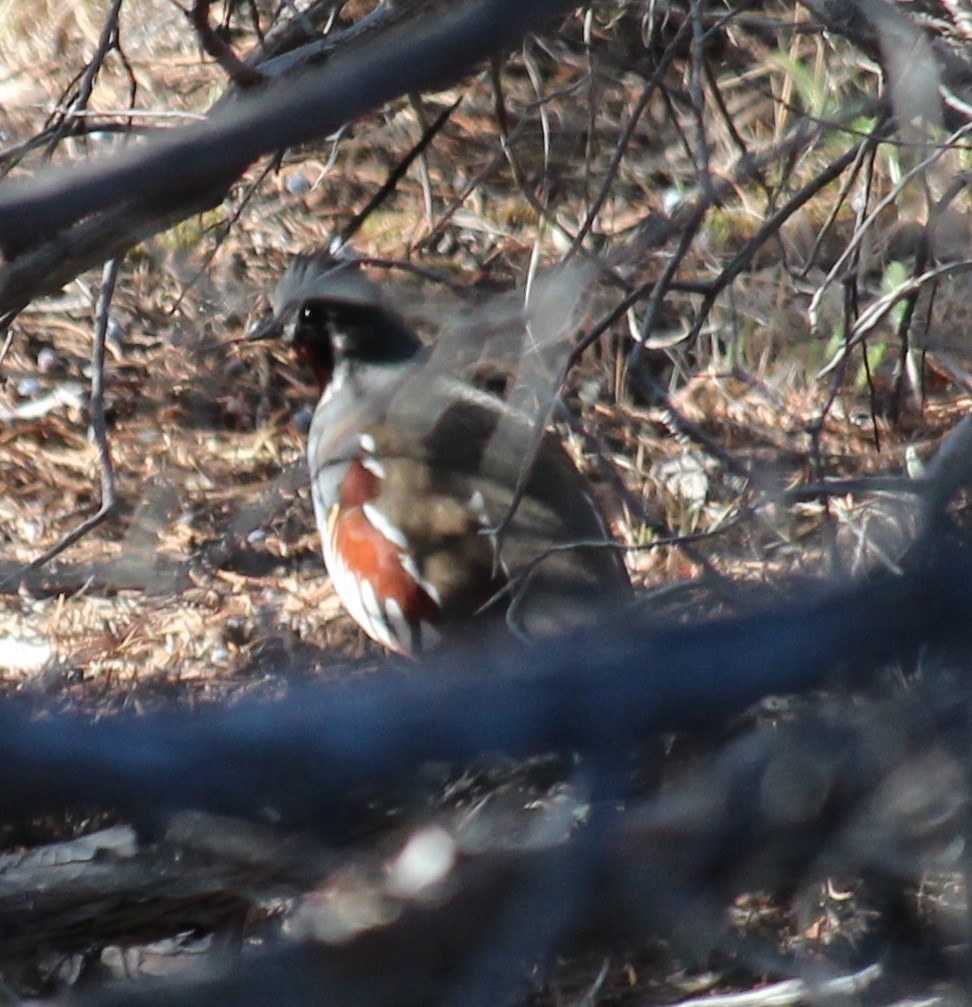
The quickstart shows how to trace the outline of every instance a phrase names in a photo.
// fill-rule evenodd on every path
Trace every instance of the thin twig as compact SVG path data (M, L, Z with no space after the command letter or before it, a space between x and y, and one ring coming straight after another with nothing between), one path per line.
M824 126L821 122L812 132L796 131L780 142L765 150L739 159L733 170L723 178L713 178L716 199L728 196L734 188L753 178L765 165L774 163L791 151L805 149L823 133ZM643 238L637 238L629 246L610 257L606 264L611 268L631 263L647 246L658 247L676 235L681 235L700 211L706 211L711 204L705 194L698 193L694 199L686 201L668 220L660 222L653 218ZM595 322L576 346L570 362L572 367L586 349L598 340L620 318L653 288L657 280L653 276L636 286L603 316ZM707 293L712 289L710 285L697 291ZM858 108L853 116L862 114ZM740 269L746 264L740 259Z
M430 231L434 224L433 215L434 204L431 178L427 151L423 150L419 158L419 177L422 190L427 227ZM421 94L413 93L408 96L409 103L415 113L418 124L422 131L423 139L429 130L430 126Z
M92 371L90 397L91 423L91 435L99 449L101 492L101 503L97 512L85 520L54 545L8 578L3 583L22 580L25 575L43 566L69 548L103 522L114 510L117 498L105 417L104 402L105 381L104 374L105 346L110 317L110 307L119 268L119 259L112 259L105 263L95 313L95 326L92 357Z
M81 75L77 96L70 111L64 115L58 127L54 132L48 145L48 151L52 152L60 141L73 126L73 117L76 112L86 110L98 75L110 50L118 47L117 27L122 0L113 0L99 39L96 50L91 60Z
M689 70L689 89L696 132L695 159L700 186L703 192L715 203L710 164L709 144L707 139L705 127L705 105L703 85L703 67L705 63L704 46L704 32L701 16L699 0L692 0L690 10L690 20L692 28L692 58Z
M576 239L551 210L536 194L528 183L514 146L514 139L508 128L508 119L504 95L499 73L500 65L498 59L491 62L491 78L493 87L494 109L503 156L507 160L513 179L525 201L537 215L539 229L546 225L551 226L572 244ZM531 106L537 110L540 121L544 153L544 165L549 165L550 129L545 104L539 98L539 78L534 64L524 46L523 53L524 63L538 98Z
M972 123L967 123L959 129L955 131L942 143L935 146L929 154L908 171L904 173L895 186L877 202L861 226L856 228L845 249L837 259L813 296L808 311L812 324L817 328L817 318L824 293L831 284L846 271L848 261L855 255L871 227L880 221L882 212L896 200L909 182L923 174L928 168L954 148L954 144L972 130Z
M11 347L14 335L13 329L8 326L2 348L0 348L0 372L1 370Z
M222 243L239 220L253 197L260 189L268 174L278 166L278 158L271 158L249 183L233 211L224 221L217 225L217 229L221 230L201 263L183 287L175 301L169 309L168 314L173 315L179 310L185 297L207 272L211 263Z
M590 205L584 220L564 258L565 262L574 256L581 247L598 216L616 179L622 161L626 153L635 129L650 101L658 84L653 80L646 85L628 120L624 130L618 138L610 162L605 171L600 189Z
M417 158L423 156L428 147L444 126L463 99L463 93L457 99L441 111L432 123L425 129L421 138L393 170L380 188L369 200L363 209L356 214L344 228L333 244L332 251L347 245L375 209L382 204L396 188L399 182Z
M318 0L288 20L277 19L271 24L265 35L261 37L258 45L250 52L245 61L250 66L260 66L277 56L289 51L313 38L318 25L325 24L326 30L347 0Z
M972 260L954 261L929 269L922 273L912 277L875 300L860 315L854 324L848 329L846 338L834 356L817 374L818 378L824 377L836 368L852 349L864 341L868 334L882 321L898 302L920 291L925 284L947 276L966 273L972 271Z
M712 282L700 308L694 324L686 338L691 340L699 333L718 296L749 264L755 254L774 234L778 233L783 223L838 177L858 158L861 146L867 141L860 141L818 173L767 219Z

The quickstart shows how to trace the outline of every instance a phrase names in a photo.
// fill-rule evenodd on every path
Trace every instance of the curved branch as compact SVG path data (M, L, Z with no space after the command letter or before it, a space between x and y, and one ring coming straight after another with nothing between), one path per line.
M229 47L211 26L209 22L209 10L212 0L195 0L189 16L204 51L214 59L227 74L232 82L242 89L252 87L263 81L264 77L258 70L240 61Z

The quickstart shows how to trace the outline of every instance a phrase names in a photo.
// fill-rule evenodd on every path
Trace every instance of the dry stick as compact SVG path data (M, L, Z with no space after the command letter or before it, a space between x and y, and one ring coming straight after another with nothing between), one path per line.
M278 80L221 105L205 124L171 130L151 143L86 164L52 169L4 188L0 196L0 246L9 263L0 273L0 311L21 305L35 295L40 283L13 274L18 258L59 236L74 236L85 223L103 219L124 203L142 219L139 238L158 231L170 218L183 219L202 205L214 206L247 167L264 154L330 134L348 122L409 91L442 89L468 76L476 64L517 44L527 31L542 29L550 19L568 9L567 0L535 0L527 6L508 0L469 0L444 6L435 18L409 18L330 56L323 66L308 67L286 81ZM83 265L118 254L88 248ZM137 238L127 228L128 246Z
M475 299L475 293L467 284L458 282L451 276L437 269L409 260L390 257L364 255L355 257L355 261L363 265L382 269L397 270L415 275L446 288L449 292L462 300L469 301Z
M1 370L11 347L14 335L13 331L8 325L3 345L0 349L0 372Z
M339 31L330 31L338 10L315 12L314 25L327 20L324 36L317 35L308 20L309 11L301 13L299 21L305 24L307 30L293 36L292 43L308 40L294 48L294 44L284 45L282 41L271 45L272 52L264 56L259 49L246 60L247 64L258 66L264 77L270 78L292 73L296 70L321 62L337 49L350 45L370 33L375 33L403 20L408 14L409 8L397 3L385 3L381 4L346 28ZM341 0L340 7L347 1Z
M115 0L103 29L94 55L90 63L75 75L62 92L61 98L47 119L44 130L39 135L1 151L0 160L3 164L0 174L7 174L32 150L47 145L49 155L70 129L71 135L82 135L95 129L94 124L82 122L83 117L89 114L87 107L96 77L109 50L114 49L118 52L131 80L130 103L133 107L137 90L137 83L133 70L118 41L118 18L122 0ZM70 108L62 109L62 103L68 101L68 95L76 83L79 88Z
M260 23L260 14L255 0L245 0L253 32L256 34L259 44L263 45L265 41L264 33ZM228 3L226 11L227 21L233 12L233 5Z
M896 366L897 373L892 389L890 414L894 419L900 416L905 383L908 375L908 363L912 348L910 334L921 291L919 286L904 296L905 305L897 327L899 350ZM866 346L862 354L870 394L872 423L874 429L876 444L878 439L876 390L873 383ZM927 233L923 233L919 242L914 261L914 272L920 274L926 270L931 251Z
M896 377L892 392L892 415L899 416L904 390L904 384L908 374L908 357L911 350L910 335L920 293L920 287L906 296L906 306L898 326L899 352ZM965 172L954 179L940 199L933 202L926 186L926 197L930 202L928 223L932 224L962 190L967 187L969 180ZM923 231L915 258L914 273L919 274L925 271L932 250L930 244L927 231ZM937 288L937 284L932 290L932 301ZM929 318L932 306L929 304Z
M820 482L804 483L783 491L779 499L788 504L811 501L825 496L878 495L900 495L927 496L932 488L929 478L923 477L869 475L860 477L825 479Z
M704 33L701 18L699 0L691 0L689 20L692 28L692 58L689 70L689 92L696 134L695 155L695 162L701 190L716 204L711 174L709 150L705 127L705 105L702 80L702 68L705 61L704 50Z
M806 424L806 430L810 440L809 456L818 482L825 479L825 470L821 445L824 423L842 386L849 357L845 355L840 359L830 383L824 402L817 415ZM822 527L822 533L830 558L834 573L841 572L842 563L829 496L824 495L820 498L825 518ZM880 141L876 135L865 144L868 154L863 199L857 212L854 234L862 225L870 198L875 161ZM856 310L856 276L853 270L845 273L843 330L846 344ZM859 262L859 251L855 251L853 261ZM877 437L876 423L873 429Z
M698 336L718 296L748 265L756 251L773 235L777 233L784 222L828 184L840 176L849 164L856 161L867 140L861 140L794 194L787 202L768 218L751 239L747 241L730 262L707 287L695 321L684 339L691 340ZM642 341L646 338L654 317L654 311L649 311L644 322ZM653 294L653 306L656 311L661 299ZM754 173L758 171L758 166L753 163L752 168Z
M837 220L840 211L846 202L865 162L870 147L865 144L859 144L858 154L847 173L830 210L812 245L803 268L796 273L797 277L806 278L813 266L817 261L820 250L824 242Z
M138 81L133 67L121 43L120 34L120 28L117 22L114 28L114 49L117 53L120 60L126 71L129 81L129 106L130 110L134 108L138 92Z
M812 182L805 186L775 213L720 274L707 293L692 331L687 338L697 335L718 294L746 265L756 250L784 221L857 158L862 142L833 162ZM633 356L643 351L644 342L665 291L687 248L687 243L700 224L708 207L708 200L717 195L704 193L692 209L692 215L682 222L686 227L677 253L669 262L661 278L643 285L625 299L581 341L571 362L625 310L634 304L648 286L654 285L650 304L642 329L642 337L636 346ZM761 482L749 468L741 463L707 436L700 427L682 416L661 387L651 381L651 393L660 397L674 427L700 445L730 471L745 478L759 490ZM747 162L748 171L758 170L758 162Z
M597 218L616 178L622 161L626 153L635 129L651 99L657 86L657 81L653 79L646 84L641 96L630 116L624 130L618 139L599 191L590 205L586 217L562 261L567 262L578 252Z
M267 176L278 164L278 158L272 158L248 185L234 210L227 219L218 224L214 230L220 229L222 233L218 235L199 266L184 286L172 306L168 309L167 314L171 316L177 312L186 296L206 273L217 252L233 227L238 221Z
M573 235L557 220L551 210L540 201L527 185L519 162L514 151L513 138L508 129L508 119L500 74L500 61L494 58L490 64L491 80L494 98L494 111L497 121L502 153L508 163L514 181L524 199L538 216L538 231L546 224L552 226L571 242L575 240ZM548 148L548 130L545 117L542 113L541 118L545 153ZM541 102L536 102L533 106L542 110L543 106ZM526 52L524 58L526 63Z
M872 302L853 324L846 327L847 337L844 344L831 361L820 370L818 376L826 375L853 349L902 297L909 296L930 280L955 272L965 272L970 266L965 261L948 263L912 277L897 288ZM857 232L873 223L878 212L888 204L888 197L884 197L876 206L862 221L852 237L849 248L857 249L860 243ZM944 207L967 185L967 177L963 175L954 180L937 206ZM890 195L899 195L902 181ZM866 211L867 200L864 200L862 214ZM972 123L963 128L972 128ZM814 299L819 298L819 289ZM811 301L811 311L815 310Z
M497 170L506 159L505 152L501 148L490 159L463 187L444 211L430 234L415 246L427 249L439 238L450 220L466 201L471 193ZM558 98L576 91L592 75L588 73L579 80L565 87L549 93L539 100L528 105L524 114L509 133L506 143L511 146L518 141L529 122L526 113L542 105L549 104Z
M886 297L879 298L876 306L871 303L862 315L858 301L857 273L860 263L860 251L859 246L851 258L852 268L848 270L844 280L845 299L844 322L844 360L849 356L851 346L861 342L861 358L870 406L870 418L875 450L879 452L881 448L880 429L877 424L877 390L875 389L865 342L866 334L886 312L878 306L887 300L887 312L903 288L898 288L893 299ZM899 358L902 376L907 372L909 350L909 329L921 289L919 285L908 295L909 301L898 325L898 333L901 349ZM870 194L870 181L873 164L873 154L870 167L866 176L865 195L857 215L856 228L864 226ZM915 273L925 270L929 252L927 239L921 245L915 257ZM900 381L895 381L891 407L893 415L897 415L899 404ZM919 179L928 205L933 201L923 172ZM874 322L865 322L871 316Z
M579 549L606 549L627 554L648 552L671 547L680 547L692 561L703 567L706 578L716 586L726 579L708 560L691 547L698 543L709 542L725 535L739 524L740 519L736 517L727 521L724 525L712 531L668 534L638 545L603 539L579 539L551 546L535 557L517 574L516 583L504 585L495 595L482 605L480 611L485 611L505 595L512 592L507 618L508 623L515 633L519 622L517 614L530 581L540 566L548 559L558 554ZM675 590L687 586L685 581L661 586L660 591ZM696 581L689 581L688 586L696 586Z
M748 265L756 251L771 237L778 232L783 223L821 190L841 175L858 157L861 148L868 141L862 140L828 165L813 180L802 187L773 214L764 223L711 283L700 307L696 321L686 338L691 339L698 335L710 311L719 295Z
M335 251L348 244L370 215L393 192L416 158L422 155L462 101L465 94L461 94L451 105L447 106L425 130L419 141L395 167L381 187L369 200L363 209L359 211L331 243L331 251ZM272 160L269 165L249 189L240 206L227 225L227 230L238 217L246 203L268 172L276 162ZM193 280L197 279L205 267L202 267Z
M80 137L93 133L110 133L143 135L154 131L155 127L148 125L130 125L101 120L100 116L118 116L161 119L176 119L201 121L204 117L188 113L147 111L126 111L110 110L104 113L87 111L74 114L75 121L72 130L72 136ZM0 177L4 176L28 154L46 145L54 131L50 129L37 135L0 149Z
M247 65L256 66L264 63L279 55L288 52L309 39L313 38L316 27L334 16L345 4L347 0L317 0L298 16L286 21L278 21L272 24L258 46L244 59Z
M50 139L48 149L51 153L73 124L71 120L74 112L86 110L97 77L110 50L117 47L117 35L118 21L122 0L112 0L112 4L98 41L96 50L90 62L83 72L80 81L77 97L72 107L64 116Z
M584 134L584 155L581 196L589 208L591 204L590 194L593 166L599 146L598 142L597 129L601 105L598 97L603 89L596 77L594 71L596 62L594 56L592 37L593 12L589 6L584 13L583 20L582 38L586 57L586 71L584 75L586 82L586 128Z
M784 491L780 498L789 504L823 497L853 495L917 496L925 518L924 529L909 549L912 554L919 555L932 545L932 539L939 529L937 522L945 515L946 507L958 491L972 482L972 416L965 416L943 439L921 477L913 478L906 476L873 476L834 479L800 485Z
M540 178L544 183L549 176L551 143L551 130L547 107L539 100L542 96L542 86L540 74L525 41L523 48L523 62L535 93L543 145L543 168ZM541 247L546 237L546 229L552 221L554 226L560 229L562 234L569 236L568 232L557 222L554 214L549 211L550 201L549 195L544 195L549 215L540 217L534 236L533 244L527 267L524 289L525 299L529 300L540 259Z
M424 149L419 160L419 173L428 230L431 231L434 224L434 209L433 194L429 163L426 151ZM415 113L423 138L429 132L429 122L421 94L413 93L408 96L409 103Z
M712 105L718 112L723 125L737 150L740 157L745 158L749 156L748 146L740 134L719 88L717 77L711 66L710 62L706 60L703 70L708 91ZM772 206L775 200L775 196L762 171L756 170L753 175L755 182L763 192L766 198L768 206Z
M808 134L803 130L795 131L782 141L759 153L741 158L736 162L734 169L723 178L714 179L715 198L721 199L752 178L765 165L775 162L787 153L805 146L818 137L825 127L840 128L840 124L819 120L815 130ZM660 223L653 220L645 235L613 256L607 264L612 268L629 263L647 247L656 247L682 233L698 213L712 205L704 195L697 195L693 201L686 200L681 207L666 220ZM578 344L571 357L570 366L620 318L654 286L656 280L651 278L638 285L596 322ZM698 292L708 292L710 285L698 286ZM860 109L855 109L853 118L863 113ZM806 197L807 200L817 190L813 189Z
M421 138L393 170L380 188L369 200L365 207L353 217L333 243L332 251L347 245L364 223L368 217L396 188L399 182L417 158L422 155L447 122L464 97L464 92L453 102L440 112L431 125L426 128Z
M880 218L881 212L893 203L900 195L902 191L911 181L925 172L928 168L949 151L953 149L959 140L972 131L972 121L955 131L942 143L935 145L931 152L911 169L903 174L895 186L877 202L860 227L856 229L843 253L837 259L811 300L809 311L812 325L814 324L824 292L847 268L847 264L851 257L856 254L868 231Z
M60 541L5 580L4 584L21 580L30 572L40 568L74 544L103 522L114 510L116 503L115 482L106 425L104 405L105 380L104 375L105 345L110 315L110 307L119 268L119 259L113 259L105 263L95 313L95 327L92 358L92 372L90 396L91 432L99 451L101 482L101 504L98 511L66 535Z
M972 271L972 260L961 260L934 267L909 279L871 303L859 316L857 320L849 329L848 338L833 359L818 372L818 377L826 376L839 366L849 354L849 351L861 343L875 326L882 320L898 301L910 296L926 284L941 277Z
M922 335L921 368L920 374L924 375L925 359L927 354L931 349L939 363L952 373L954 381L967 390L971 386L965 375L953 361L945 359L945 355L940 348L933 349L929 333L935 307L935 300L939 285L935 284L932 288L923 313L924 317L921 326ZM967 187L969 180L968 173L962 171L950 184L945 192L934 206L932 212L932 219L944 212L958 194ZM924 399L924 380L922 376L921 394Z
M450 220L461 207L472 192L498 169L500 165L506 158L505 151L501 149L471 178L443 212L435 226L430 232L416 247L429 248L434 241L439 238ZM529 122L525 114L520 119L507 138L507 143L511 145L517 141Z
M630 359L630 366L636 366L644 351L649 334L653 330L656 318L670 283L691 247L708 211L708 205L702 204L697 211L687 222L675 251L670 258L654 286L640 330L639 337ZM696 326L686 339L693 338L694 334L702 328L697 320Z

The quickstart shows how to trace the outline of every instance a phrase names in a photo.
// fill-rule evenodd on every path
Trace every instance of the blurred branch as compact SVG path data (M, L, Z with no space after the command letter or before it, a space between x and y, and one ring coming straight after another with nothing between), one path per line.
M606 766L623 757L631 746L659 732L712 729L769 694L798 693L843 681L865 682L889 660L903 660L925 645L966 647L971 640L972 556L968 550L954 549L903 577L879 576L865 586L831 591L813 601L804 585L802 601L747 617L663 630L634 625L630 615L598 632L520 651L483 642L473 652L440 656L423 676L381 675L343 687L295 687L289 699L277 704L242 703L230 710L208 709L89 724L55 716L38 722L12 705L0 709L0 813L18 817L68 801L115 808L132 817L153 819L167 809L192 807L230 814L309 819L322 830L340 832L349 796L368 786L401 779L426 762L467 760L484 751L501 751L516 757L558 750L580 751Z
M574 816L574 808L558 808L557 799L523 804L512 821L485 802L443 821L459 851L442 891L433 897L394 891L393 872L371 857L345 901L326 879L337 863L317 844L256 826L196 814L177 816L159 842L140 848L125 828L0 861L0 923L12 948L27 934L56 947L75 947L77 910L67 878L76 874L90 906L104 906L92 923L101 940L138 921L142 936L183 925L212 925L215 907L231 913L275 890L305 891L286 910L285 932L298 941L237 963L234 976L151 989L152 1003L223 1003L248 988L247 1002L260 1006L273 988L276 1003L327 1003L339 996L374 1007L443 1002L480 1003L476 991L512 991L527 964L549 962L582 946L589 953L614 953L659 935L689 959L704 960L713 948L744 952L727 918L726 909L740 893L795 884L806 898L830 874L917 884L944 864L963 827L962 811L968 799L968 755L964 741L970 690L928 683L911 694L860 709L834 699L812 715L747 731L683 770L658 794L622 809L611 803L595 804L584 827L571 829L569 837L517 844L513 838L527 818ZM915 977L893 952L893 921L888 920L880 972L885 983L911 982ZM785 955L764 956L753 967L762 977L799 974L799 964ZM837 950L813 958L818 981L847 968L845 955ZM286 968L298 987L268 981ZM794 989L780 987L780 1003L791 1003ZM476 851L463 850L463 836L476 838ZM877 969L870 967L856 982L874 981ZM141 1003L137 989L128 989L126 1003ZM174 895L165 920L165 892Z
M279 78L220 104L205 123L175 129L136 148L78 167L49 169L26 183L8 183L0 199L0 247L9 264L0 272L0 315L15 312L40 292L55 289L86 267L121 253L133 244L200 209L220 202L229 187L259 156L324 136L399 95L443 88L464 76L476 63L515 44L528 31L538 29L570 6L563 0L542 0L526 5L510 0L468 0L448 6L434 17L423 16L399 23L332 54L325 63Z

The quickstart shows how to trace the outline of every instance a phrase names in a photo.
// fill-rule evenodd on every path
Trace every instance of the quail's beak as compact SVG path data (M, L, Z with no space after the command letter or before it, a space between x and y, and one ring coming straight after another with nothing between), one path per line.
M282 337L284 330L282 322L274 313L270 312L254 325L246 334L244 338L244 342L253 342Z

